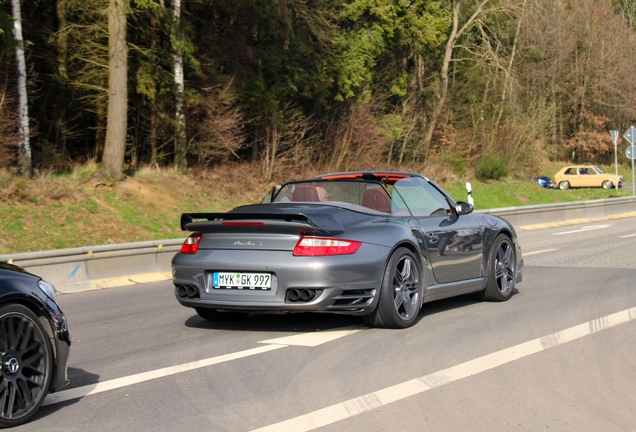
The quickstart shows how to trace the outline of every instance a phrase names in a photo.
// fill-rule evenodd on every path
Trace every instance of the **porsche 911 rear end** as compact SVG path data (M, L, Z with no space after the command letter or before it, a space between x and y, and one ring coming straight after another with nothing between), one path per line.
M376 291L381 278L388 252L384 247L345 238L344 229L334 217L324 212L309 214L288 211L280 213L237 213L184 215L183 228L194 232L186 241L172 262L176 298L182 305L195 308L202 317L211 319L257 311L281 312L319 311L363 315L375 307Z

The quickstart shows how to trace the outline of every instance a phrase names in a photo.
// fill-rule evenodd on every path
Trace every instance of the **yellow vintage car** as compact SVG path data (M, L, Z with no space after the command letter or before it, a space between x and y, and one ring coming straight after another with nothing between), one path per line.
M555 180L554 184L561 190L565 190L574 187L602 187L605 189L610 189L616 186L621 187L625 177L606 173L599 167L595 165L570 165L563 168L554 175Z

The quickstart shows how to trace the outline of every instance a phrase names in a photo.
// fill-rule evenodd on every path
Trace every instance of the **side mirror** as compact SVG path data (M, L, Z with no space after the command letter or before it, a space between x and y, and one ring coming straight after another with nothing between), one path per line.
M474 210L474 206L469 203L460 201L461 202L457 202L455 206L455 210L458 215L464 215L472 213Z

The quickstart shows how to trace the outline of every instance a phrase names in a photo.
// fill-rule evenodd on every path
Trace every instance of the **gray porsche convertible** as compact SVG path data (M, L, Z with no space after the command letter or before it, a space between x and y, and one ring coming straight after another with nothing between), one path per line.
M467 293L478 293L481 298L491 301L506 301L514 294L516 284L522 280L523 261L515 230L504 220L490 215L473 213L473 206L464 202L456 202L434 182L420 174L399 172L349 172L322 175L307 181L292 181L277 186L258 204L242 206L225 213L188 213L181 216L181 229L192 232L171 262L176 299L184 306L194 308L201 317L208 320L238 320L253 312L323 312L359 315L370 327L405 328L414 324L424 303Z

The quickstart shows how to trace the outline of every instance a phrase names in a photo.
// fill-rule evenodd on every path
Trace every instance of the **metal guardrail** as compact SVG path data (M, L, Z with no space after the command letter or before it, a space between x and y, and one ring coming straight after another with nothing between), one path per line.
M185 238L94 246L46 251L0 255L0 261L8 261L25 268L54 284L59 292L65 293L171 279L171 259L179 249ZM476 213L485 213L503 217L519 230L526 230L624 217L636 217L636 197L622 197L607 199L482 210Z
M528 206L503 208L484 210L477 212L491 214L507 219L516 229L525 230L537 229L555 226L573 224L624 217L636 217L636 197L617 197L604 199Z
M167 240L124 243L34 252L0 255L0 261L8 261L20 266L52 283L58 292L66 293L146 282L171 279L171 259L180 248L184 238Z

